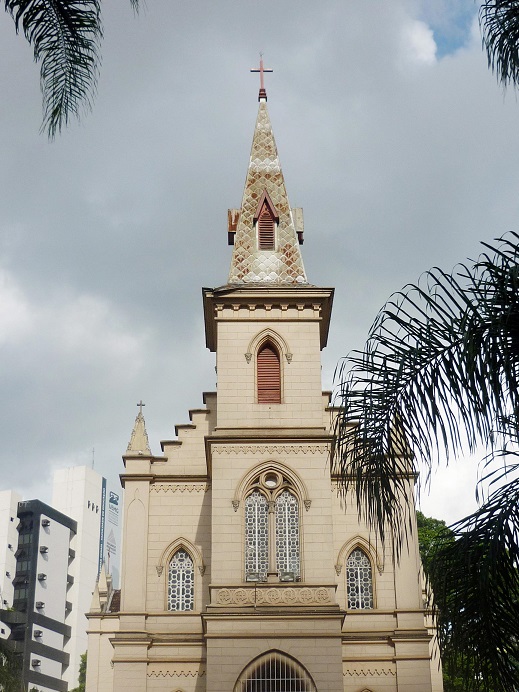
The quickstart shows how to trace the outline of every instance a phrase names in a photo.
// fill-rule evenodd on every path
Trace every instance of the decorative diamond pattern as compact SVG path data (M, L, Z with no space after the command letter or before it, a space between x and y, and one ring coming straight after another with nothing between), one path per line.
M373 595L372 572L370 560L367 556L360 548L356 548L350 554L347 561L347 572L346 577L347 581L348 609L373 609Z
M249 166L235 240L228 284L253 283L306 284L307 280L300 252L291 210L279 161L266 103L260 101ZM279 223L276 229L276 240L274 250L264 251L258 249L257 229L254 223L254 216L259 202L266 189L279 215Z

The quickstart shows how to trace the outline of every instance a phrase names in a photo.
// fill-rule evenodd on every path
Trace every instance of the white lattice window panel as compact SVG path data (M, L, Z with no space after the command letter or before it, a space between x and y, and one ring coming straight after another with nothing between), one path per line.
M348 604L348 609L373 609L373 586L371 562L362 549L356 548L350 554L347 560L347 568L346 572Z
M246 544L245 557L245 570L247 575L254 573L258 574L260 580L266 580L268 568L268 505L267 500L263 494L256 489L246 498L245 505L245 540Z
M179 549L173 556L169 564L168 579L168 610L175 611L189 611L194 609L194 568L193 561L189 554L183 549Z
M305 669L295 661L276 652L271 652L247 667L240 676L234 688L234 692L316 692L315 684Z
M299 504L297 498L286 489L276 498L276 561L278 573L285 572L289 572L293 573L295 577L299 577L300 573L299 517Z

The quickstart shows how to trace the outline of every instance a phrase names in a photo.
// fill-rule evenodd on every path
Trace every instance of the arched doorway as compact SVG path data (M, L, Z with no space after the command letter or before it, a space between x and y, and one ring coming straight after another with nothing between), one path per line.
M316 686L307 670L293 658L278 651L269 651L252 661L241 673L234 687L234 692L317 692Z

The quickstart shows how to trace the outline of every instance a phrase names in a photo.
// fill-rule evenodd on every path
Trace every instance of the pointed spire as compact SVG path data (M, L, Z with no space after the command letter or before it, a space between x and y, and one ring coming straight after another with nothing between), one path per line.
M148 437L145 425L145 421L142 412L142 407L144 405L141 400L138 405L140 409L136 417L130 440L127 449L127 453L151 456L152 454L149 445Z
M307 280L298 243L298 231L302 236L302 210L292 210L289 203L265 98L261 98L260 90L260 100L249 165L242 202L240 210L229 210L234 225L229 234L235 238L228 284L306 284ZM262 219L273 224L273 242L261 242ZM272 231L267 228L267 239L272 237ZM299 223L296 229L295 219Z
M99 591L98 582L96 582L94 590L92 596L90 607L90 612L95 613L101 612L102 608L101 603Z

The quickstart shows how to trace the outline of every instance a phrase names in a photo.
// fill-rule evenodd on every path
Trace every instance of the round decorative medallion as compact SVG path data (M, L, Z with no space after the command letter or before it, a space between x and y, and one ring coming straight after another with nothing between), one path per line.
M232 595L230 590L228 589L221 589L218 593L217 602L220 604L225 605L229 605L232 601Z

